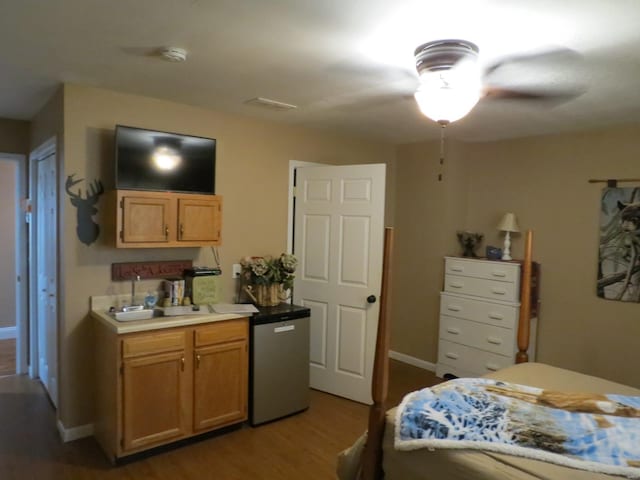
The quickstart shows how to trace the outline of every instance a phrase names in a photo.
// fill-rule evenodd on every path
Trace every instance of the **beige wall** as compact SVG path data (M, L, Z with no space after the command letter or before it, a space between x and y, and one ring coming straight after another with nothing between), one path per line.
M0 230L0 275L0 304L3 308L0 312L0 328L16 326L17 307L16 302L16 233L14 228L9 228L16 224L16 197L18 166L17 161L4 159L0 156L0 225L4 226Z
M436 184L428 171L434 160L433 145L411 145L398 149L396 223L398 231L411 229L409 236L423 237L424 242L412 238L412 242L402 254L403 258L417 258L420 266L414 274L399 278L394 290L395 297L412 302L411 306L395 306L392 331L392 348L430 362L437 360L437 295L442 283L442 255L460 253L454 233L459 229L469 229L486 233L482 249L488 244L503 246L503 240L495 228L504 211L514 211L518 217L521 229L532 229L534 234L534 257L542 266L540 323L537 353L540 361L634 385L640 387L638 339L640 335L639 305L599 299L596 295L596 285L601 184L588 184L588 178L609 178L638 177L638 153L640 145L640 126L577 134L538 137L509 141L460 145L459 151L447 158L448 167L457 169L459 176L449 176L447 188ZM429 197L424 202L441 207L406 210L412 198ZM512 240L512 256L520 259L523 249L522 237L517 235ZM416 284L422 281L425 263L433 264L435 269L427 274L426 291L422 292ZM444 212L453 208L458 214L444 222ZM456 192L467 196L461 209ZM425 180L421 183L415 179L420 176Z
M29 147L29 131L30 123L27 121L6 119L0 118L0 152L5 153L27 154Z
M115 124L119 124L216 138L218 142L216 177L216 192L224 196L223 245L220 249L226 301L232 300L235 288L230 275L231 265L246 255L279 254L287 249L287 185L289 160L342 164L391 162L395 154L393 146L341 135L250 119L160 100L67 84L64 90L64 176L74 174L89 181L100 178L109 189L113 184L113 137ZM180 259L190 259L199 264L213 264L213 257L210 249L116 249L111 246L113 240L102 234L96 243L86 246L77 239L75 210L65 197L64 243L64 315L61 328L61 366L64 373L60 387L61 405L59 414L64 425L68 427L90 423L92 419L91 377L92 324L88 314L88 296L130 292L129 284L110 282L110 264L117 262ZM95 218L102 225L106 224L107 207L104 197L98 205L99 213ZM157 281L143 281L140 289L156 288Z
M0 225L4 226L0 231L0 264L2 268L0 275L0 304L4 307L0 317L0 327L16 326L16 285L15 280L16 264L16 242L15 229L5 227L15 225L16 203L16 179L17 169L24 169L23 163L18 163L12 160L0 161ZM29 148L29 122L25 121L0 118L0 153L18 154L26 156ZM24 174L19 176L24 179Z

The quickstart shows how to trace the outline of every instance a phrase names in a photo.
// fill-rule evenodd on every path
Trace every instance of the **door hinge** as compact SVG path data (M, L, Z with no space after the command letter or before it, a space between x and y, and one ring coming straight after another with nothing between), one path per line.
M120 375L123 375L124 371L124 369L123 365L120 365L119 370Z
M297 197L297 187L294 185L292 188L292 195L294 198Z
M120 207L123 208L124 208L124 199L121 199L120 202Z
M124 241L124 235L123 230L120 230L119 234L121 241Z

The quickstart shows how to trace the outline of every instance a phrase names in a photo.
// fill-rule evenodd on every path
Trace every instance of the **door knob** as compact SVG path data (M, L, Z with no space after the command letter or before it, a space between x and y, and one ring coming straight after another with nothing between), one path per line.
M371 304L375 303L377 299L375 295L369 295L367 298L367 302Z

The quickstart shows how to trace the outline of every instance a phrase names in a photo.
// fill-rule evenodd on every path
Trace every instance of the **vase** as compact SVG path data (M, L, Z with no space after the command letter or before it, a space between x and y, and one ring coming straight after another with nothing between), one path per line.
M247 286L245 290L256 304L258 306L277 306L281 301L286 300L287 296L283 289L283 284L275 283L266 285L260 284Z

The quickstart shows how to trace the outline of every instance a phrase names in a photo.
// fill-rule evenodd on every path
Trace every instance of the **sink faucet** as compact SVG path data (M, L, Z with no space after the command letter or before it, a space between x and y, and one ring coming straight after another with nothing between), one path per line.
M135 274L132 278L131 287L131 302L130 307L136 306L135 299L135 285L137 281L140 281L140 276Z

